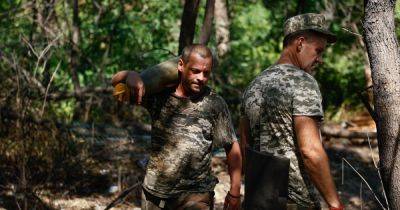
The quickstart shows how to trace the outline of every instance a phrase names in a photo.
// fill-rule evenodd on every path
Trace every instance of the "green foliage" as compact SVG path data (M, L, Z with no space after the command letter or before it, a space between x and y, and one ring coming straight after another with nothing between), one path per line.
M269 23L271 18L271 12L266 9L261 3L248 4L247 6L239 3L234 5L233 6L232 10L233 15L231 27L231 50L227 58L221 62L220 68L221 74L227 74L235 83L231 85L242 89L259 73L274 62L279 57L279 48L280 40L273 39L269 35L274 30Z
M178 8L180 7L179 2L172 2L167 4L160 1L138 1L122 4L118 2L114 2L109 4L105 1L101 1L105 10L102 14L93 4L88 3L81 5L81 32L82 38L81 49L85 55L89 57L96 64L95 68L91 63L83 62L81 72L94 72L93 75L84 74L84 81L90 85L98 81L96 77L100 72L104 72L106 77L110 78L112 74L119 70L124 69L141 70L169 57L168 51L177 52L178 42L179 26L178 22L180 15Z
M120 70L130 69L139 71L173 56L177 53L180 28L180 20L183 9L183 1L157 1L153 0L121 1L111 0L91 1L79 0L79 20L80 36L78 46L78 76L81 87L108 87L111 75ZM74 87L71 79L72 17L72 1L55 1L54 5L45 0L30 1L25 0L1 1L0 6L0 44L1 54L11 62L0 61L0 67L14 75L18 72L12 66L12 62L16 62L18 66L27 71L46 87L58 64L60 66L50 86L49 93L60 91L73 91ZM263 0L241 1L229 1L230 31L230 51L221 61L218 69L213 76L212 86L231 103L233 114L236 115L241 93L252 79L278 59L282 48L283 23L286 18L295 15L299 8L298 1L277 1ZM365 65L364 55L365 51L356 34L361 32L361 21L363 13L363 4L361 0L346 0L333 1L311 0L306 2L303 12L320 12L326 14L332 30L338 35L338 42L329 48L325 54L325 65L319 68L316 77L320 84L326 109L334 111L345 105L356 108L361 104L356 93L365 87L363 70ZM74 111L80 105L74 98L50 103L46 108L46 114L62 121L69 121L73 119ZM100 110L106 110L98 100L96 107L92 107L91 120L101 121L107 119ZM195 34L199 35L204 16L205 1L201 1ZM397 4L395 19L398 25L400 17L398 5ZM213 35L209 45L215 50L216 41ZM39 61L38 57L50 44L51 46ZM39 95L37 89L32 88L32 95ZM43 15L41 23L38 14Z

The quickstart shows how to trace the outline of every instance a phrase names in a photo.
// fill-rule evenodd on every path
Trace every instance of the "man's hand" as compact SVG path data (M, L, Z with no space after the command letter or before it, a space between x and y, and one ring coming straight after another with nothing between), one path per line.
M223 209L226 210L239 210L240 208L241 201L240 199L240 195L234 196L236 195L232 195L228 192L225 198L224 207Z
M114 87L114 92L113 94L115 98L119 101L130 101L131 97L133 97L134 101L134 103L139 104L141 104L142 100L143 95L144 97L145 91L145 87L141 77L139 74L133 71L121 71L114 75L112 79L112 84Z
M135 103L140 105L142 101L142 97L144 96L145 92L145 87L141 77L139 76L141 75L133 71L129 71L126 80L126 84L127 86L130 90L134 99L134 101Z

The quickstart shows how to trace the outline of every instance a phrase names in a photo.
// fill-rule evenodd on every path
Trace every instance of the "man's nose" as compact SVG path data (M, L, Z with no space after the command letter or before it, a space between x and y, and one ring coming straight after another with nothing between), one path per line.
M204 74L205 73L200 73L197 78L198 81L204 82L205 78L206 78Z

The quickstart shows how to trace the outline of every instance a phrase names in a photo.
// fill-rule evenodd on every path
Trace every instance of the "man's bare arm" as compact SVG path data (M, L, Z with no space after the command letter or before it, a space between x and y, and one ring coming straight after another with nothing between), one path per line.
M294 122L295 130L299 148L304 164L306 170L310 176L311 180L320 192L329 206L332 207L337 208L341 206L341 203L338 195L331 175L328 158L321 142L319 129L316 121L314 118L306 116L294 116Z
M246 165L246 161L245 154L247 146L248 148L249 136L249 130L250 130L249 126L249 122L247 118L243 116L241 117L240 118L239 126L240 138L240 148L242 156L242 164L243 172L244 172Z
M230 176L230 181L231 185L230 188L229 193L226 198L224 206L229 208L226 209L239 209L240 207L240 193L241 181L242 161L242 157L240 151L240 147L238 143L239 142L234 142L229 148L225 148L225 150L227 157L228 172Z
M146 93L150 95L162 91L166 87L174 85L178 83L178 74L177 67L179 58L173 58L144 70L139 74L134 71L121 71L116 73L112 78L112 84L114 87L119 83L125 83L130 90L132 90L135 97L136 102L140 104L142 96Z

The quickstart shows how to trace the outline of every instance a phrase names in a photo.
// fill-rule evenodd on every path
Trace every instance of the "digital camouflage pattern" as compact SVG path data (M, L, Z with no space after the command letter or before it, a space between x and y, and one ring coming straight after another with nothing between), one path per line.
M303 14L292 17L286 20L284 24L284 35L285 37L291 34L302 31L307 30L313 30L321 33L326 35L328 39L328 43L331 43L336 42L336 37L333 33L328 30L328 25L325 19L324 15L320 14L310 13L306 13L308 14Z
M209 88L205 87L204 93L196 98L182 98L173 94L176 89L170 89L145 100L145 107L148 109L152 119L152 134L150 158L147 168L143 186L147 191L156 196L163 198L174 197L181 193L188 192L208 192L213 191L215 186L218 181L211 173L211 160L213 148L229 146L237 139L233 128L229 111L224 100Z
M254 79L244 93L241 108L241 114L249 120L250 128L250 140L249 145L255 150L263 152L267 152L286 157L290 159L289 176L289 198L300 205L318 207L319 203L317 198L315 189L304 170L303 163L298 148L294 132L293 117L295 115L314 116L321 120L323 116L322 105L321 106L322 99L317 82L311 75L300 69L290 64L279 64L270 67Z

